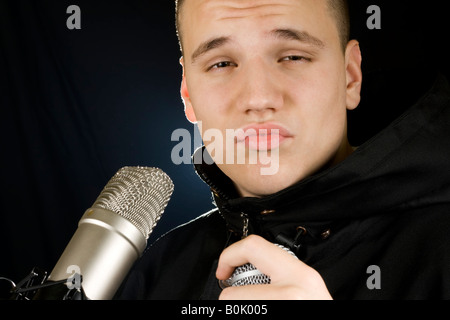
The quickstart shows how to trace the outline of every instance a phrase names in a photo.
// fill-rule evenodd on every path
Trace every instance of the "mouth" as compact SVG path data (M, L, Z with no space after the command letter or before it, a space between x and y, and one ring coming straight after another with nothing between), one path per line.
M279 148L282 143L286 140L293 137L289 130L283 126L277 124L269 123L263 124L254 124L241 128L237 130L236 139L236 144L245 144L245 146L251 150L262 151L266 151L274 149Z

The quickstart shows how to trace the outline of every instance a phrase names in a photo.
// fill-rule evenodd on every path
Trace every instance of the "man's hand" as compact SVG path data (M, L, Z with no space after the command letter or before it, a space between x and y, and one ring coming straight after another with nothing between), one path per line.
M302 262L287 252L273 244L258 236L252 235L232 245L224 250L220 257L216 275L219 280L226 280L231 276L235 268L247 263L251 263L264 274L270 276L271 280L271 284L263 285L252 285L237 287L230 287L223 290L219 298L224 300L321 300L332 299L320 274L315 270Z

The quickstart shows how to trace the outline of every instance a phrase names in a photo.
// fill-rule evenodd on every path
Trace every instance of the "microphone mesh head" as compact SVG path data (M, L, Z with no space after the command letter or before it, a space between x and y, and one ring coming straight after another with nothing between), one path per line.
M247 264L237 267L233 273L231 277L226 280L219 281L219 284L222 289L233 286L235 287L238 286L254 285L269 284L271 283L271 278L260 271L251 263L247 263ZM296 255L289 249L279 244L274 244L284 250L296 258Z
M272 283L270 277L264 274L257 269L253 264L247 263L247 264L237 267L230 278L226 280L219 282L222 289L232 286L243 286L247 285L268 284Z
M140 167L124 167L117 172L109 181L91 208L102 208L113 212L125 218L133 224L143 235L145 239L147 239L161 216L172 194L174 187L172 180L160 168Z

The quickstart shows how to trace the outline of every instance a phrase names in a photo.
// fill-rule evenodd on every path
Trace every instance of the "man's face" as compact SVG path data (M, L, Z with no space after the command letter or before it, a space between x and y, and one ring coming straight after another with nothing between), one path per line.
M361 61L360 53L356 42L350 42L344 55L340 42L336 23L329 11L325 0L185 0L182 11L181 28L184 55L182 61L184 71L181 91L185 104L187 118L193 122L201 121L202 134L211 129L223 134L223 153L215 151L212 155L220 169L232 179L242 196L263 196L277 192L346 157L351 150L347 140L346 109L356 107L359 102L359 89L361 81L360 65ZM273 174L261 174L261 168L268 165L249 157L263 153L273 161L279 161ZM206 147L212 144L217 148L217 140L203 136ZM237 161L238 150L245 150L245 162ZM226 141L227 129L242 133L232 136ZM234 161L225 155L230 152L230 146L234 147Z

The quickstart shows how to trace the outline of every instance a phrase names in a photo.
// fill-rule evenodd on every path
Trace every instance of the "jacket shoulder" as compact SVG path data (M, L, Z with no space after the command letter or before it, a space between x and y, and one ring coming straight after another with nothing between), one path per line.
M162 236L149 246L130 272L116 297L120 299L199 299L202 294L210 273L226 244L227 234L226 224L216 208L215 209L171 230Z
M217 232L217 228L225 228L225 221L221 215L220 216L219 210L216 208L199 216L185 223L178 226L164 234L154 242L155 243L150 244L149 248L160 245L161 242L165 242L179 237L183 238L187 236L200 236L197 234L199 228L203 228L201 229L208 232Z

